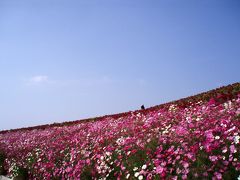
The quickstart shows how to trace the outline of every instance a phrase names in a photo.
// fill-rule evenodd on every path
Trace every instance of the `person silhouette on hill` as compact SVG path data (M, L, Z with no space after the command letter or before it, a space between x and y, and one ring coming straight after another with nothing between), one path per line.
M141 107L141 110L145 110L145 106L143 104Z

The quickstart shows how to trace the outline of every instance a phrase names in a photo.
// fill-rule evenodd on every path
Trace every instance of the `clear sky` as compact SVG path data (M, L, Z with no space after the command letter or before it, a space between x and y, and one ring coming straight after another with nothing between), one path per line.
M148 107L192 95L224 85L240 81L240 0L234 0L137 0L0 0L0 130L31 126L56 122L60 122L122 112L139 109L142 104Z

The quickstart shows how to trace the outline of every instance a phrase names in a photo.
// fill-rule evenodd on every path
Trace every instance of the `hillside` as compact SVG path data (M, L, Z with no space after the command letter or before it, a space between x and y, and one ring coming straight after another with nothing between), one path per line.
M28 179L140 179L236 179L240 177L240 82L176 101L171 102L143 110L129 112L89 119L70 122L61 123L4 131L0 131L0 173L9 177Z

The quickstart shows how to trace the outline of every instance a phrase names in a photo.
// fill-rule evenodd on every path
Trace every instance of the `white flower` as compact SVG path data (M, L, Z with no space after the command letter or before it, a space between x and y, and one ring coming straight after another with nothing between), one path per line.
M239 175L237 180L240 180L240 175Z
M172 104L169 108L169 111L173 112L177 110L177 109L176 105Z
M126 178L127 180L130 176L130 174L127 174Z
M148 166L144 164L142 167L142 170L145 170L147 167Z
M196 121L200 121L201 119L202 118L198 117L197 116Z
M230 109L232 107L232 103L233 102L229 101L225 103L224 104L225 109Z
M134 167L133 170L134 171L138 170L138 167Z
M139 176L139 172L135 172L134 176L137 177Z
M227 148L226 147L225 149L221 151L224 153L228 152L227 151Z
M239 143L240 136L235 136L234 139L234 143L237 144Z
M109 156L112 154L110 152L106 152L106 155Z
M169 132L169 131L166 130L161 133L165 134Z
M143 178L143 176L141 175L137 178L140 180L144 179Z
M219 136L215 136L216 141L217 140L221 138Z
M235 125L234 127L230 128L227 132L230 132L236 129Z
M227 127L227 125L222 123L220 125L224 127Z
M117 139L116 142L118 145L122 145L124 143L124 139L125 138L121 137Z

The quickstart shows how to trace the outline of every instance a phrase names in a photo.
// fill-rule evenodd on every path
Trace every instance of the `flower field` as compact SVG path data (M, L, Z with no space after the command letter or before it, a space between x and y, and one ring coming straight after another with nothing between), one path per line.
M90 119L70 122L18 129L0 132L0 173L10 177L21 177L27 179L128 179L174 179L240 179L240 83L236 83L231 85L223 87L191 97L153 107L147 109Z

